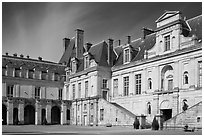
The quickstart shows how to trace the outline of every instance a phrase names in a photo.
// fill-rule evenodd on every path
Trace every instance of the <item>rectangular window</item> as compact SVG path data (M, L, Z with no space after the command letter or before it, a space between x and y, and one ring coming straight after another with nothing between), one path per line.
M38 87L35 87L35 99L40 99L40 89L42 88Z
M43 80L47 80L47 72L43 71L42 70L41 79Z
M129 56L130 52L129 54L130 50L128 49L127 48L124 52L125 56L124 57L124 63L127 62L131 61L130 60Z
M107 88L107 80L105 79L103 79L102 88L105 89Z
M93 115L91 115L90 119L90 123L93 123Z
M89 57L87 55L85 58L85 68L88 68L89 66Z
M129 92L129 76L125 77L124 78L124 96L128 96Z
M84 104L84 110L87 110L87 106L88 105Z
M171 50L170 49L170 35L166 36L164 38L165 47L165 51Z
M113 97L117 97L118 95L118 79L114 79L113 82L113 89L114 87L113 93Z
M29 70L28 73L28 78L33 79L34 77L34 70Z
M88 95L88 81L85 81L85 99Z
M104 109L100 109L100 121L103 121L104 119Z
M198 87L202 87L202 61L200 61L198 62L199 76L198 83Z
M14 85L11 85L7 86L7 97L13 97L13 93Z
M78 91L79 89L78 96L80 99L81 97L81 83L79 83L78 86Z
M75 84L73 84L72 87L73 95L73 99L75 99Z
M136 84L135 82L136 86L136 92L134 93L139 94L141 94L141 74L137 74L136 76L135 74L135 80Z
M169 79L168 82L168 90L172 90L173 88L173 79Z
M61 100L62 100L62 89L59 89L58 94L58 99Z

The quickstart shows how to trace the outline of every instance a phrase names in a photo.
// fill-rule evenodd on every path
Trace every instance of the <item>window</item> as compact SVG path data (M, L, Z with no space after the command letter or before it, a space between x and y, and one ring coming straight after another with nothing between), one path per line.
M6 66L2 66L2 75L5 76L6 76L7 70L6 71Z
M7 88L7 97L13 97L13 93L14 85L8 85Z
M85 56L85 68L88 68L89 66L89 57L87 56Z
M93 115L91 115L90 119L90 123L93 123Z
M28 74L28 78L33 79L34 77L34 70L29 70Z
M104 119L104 109L100 109L100 121L103 121Z
M113 93L113 97L119 96L118 95L118 79L114 79L113 82L113 89L114 87Z
M124 96L128 96L129 92L129 77L127 76L128 77L124 77Z
M73 84L72 87L73 95L73 99L75 99L75 84Z
M188 106L186 98L185 100L184 98L183 103L182 110L185 111L188 109Z
M59 89L58 94L58 99L61 100L62 100L62 89Z
M152 79L150 77L148 80L148 89L152 89Z
M72 62L72 72L75 72L76 70L76 64L75 60L73 61Z
M85 99L87 97L88 93L88 81L85 81Z
M47 72L46 71L42 71L42 74L41 79L43 80L47 80Z
M141 74L136 74L138 75L135 75L136 89L136 94L141 94Z
M91 107L89 108L94 109L94 105L95 104L91 103Z
M35 99L40 99L40 87L35 87Z
M184 73L183 80L184 78L184 84L189 84L188 73L186 70Z
M147 114L151 114L151 103L149 101L147 104Z
M173 88L173 79L169 79L168 82L168 90L172 90Z
M85 103L84 105L84 110L88 109L87 108L87 105Z
M81 83L78 83L78 98L81 98Z
M202 61L200 61L198 62L199 76L198 83L198 87L202 87Z
M165 50L163 51L167 51L170 50L170 35L164 37L165 45Z
M19 68L15 68L15 77L21 77L21 69Z
M130 60L130 50L128 49L127 48L124 52L124 56L125 54L124 59L124 63L131 61Z
M105 89L107 88L107 80L105 79L103 79L102 88Z

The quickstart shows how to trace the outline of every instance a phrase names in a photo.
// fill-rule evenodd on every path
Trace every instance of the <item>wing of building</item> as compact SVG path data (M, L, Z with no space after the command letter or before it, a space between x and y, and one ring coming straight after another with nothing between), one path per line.
M157 28L154 30L146 28L142 28L142 37L134 40L128 35L125 43L116 45L112 39L104 40L96 44L84 43L84 30L77 29L73 38L63 38L64 52L58 64L54 63L49 63L61 75L67 74L65 82L59 83L52 80L53 84L47 85L62 88L64 85L63 96L64 103L59 108L65 110L69 110L69 113L61 114L61 118L66 119L65 115L69 114L71 118L70 123L76 125L132 125L136 117L140 120L141 129L151 124L154 117L161 121L165 121L167 126L176 126L181 127L187 124L198 128L202 128L202 115L200 107L202 106L202 15L187 20L183 18L181 12L177 11L166 11L155 21ZM3 86L8 88L7 79L15 79L14 74L19 71L14 69L13 65L11 65L13 76L9 77L10 73L8 69L11 66L4 60L12 60L10 56L3 56L3 72L6 72L3 78ZM41 63L43 67L38 67L35 63L29 66L20 64L20 71L27 67L36 68L35 72L40 68L43 73L43 68L46 62L36 61ZM7 89L3 96L10 98ZM67 124L68 120L61 120L61 124ZM31 81L26 78L25 83ZM40 81L41 85L42 80L35 80L36 82ZM17 87L23 87L19 83ZM24 76L22 72L20 77ZM40 87L46 87L45 84Z

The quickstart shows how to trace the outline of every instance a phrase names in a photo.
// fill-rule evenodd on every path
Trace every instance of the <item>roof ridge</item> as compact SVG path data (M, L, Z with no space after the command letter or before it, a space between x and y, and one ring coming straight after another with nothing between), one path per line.
M196 16L185 21L190 21L199 17L203 15L202 14L197 16Z
M95 46L104 42L106 41L104 40L101 41L91 46L91 48Z

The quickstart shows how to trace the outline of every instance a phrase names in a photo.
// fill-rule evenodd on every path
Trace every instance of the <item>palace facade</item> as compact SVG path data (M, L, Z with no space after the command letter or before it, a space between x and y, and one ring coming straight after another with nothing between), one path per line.
M117 43L112 39L104 40L96 44L88 43L84 43L84 30L77 29L74 38L63 38L64 52L59 63L48 62L41 59L37 60L14 56L3 55L3 61L2 69L3 79L2 83L3 99L3 122L6 124L13 124L17 121L29 124L42 124L45 118L48 123L55 124L66 124L98 126L99 125L132 125L136 116L140 121L141 125L151 124L155 115L161 117L166 121L180 114L198 103L202 103L202 15L186 20L179 11L167 11L156 20L156 30L145 28L142 29L142 37L132 41L131 36L127 36L125 44L121 44L120 39ZM193 116L202 127L202 120L197 120L202 118L202 110L198 110L197 115Z

